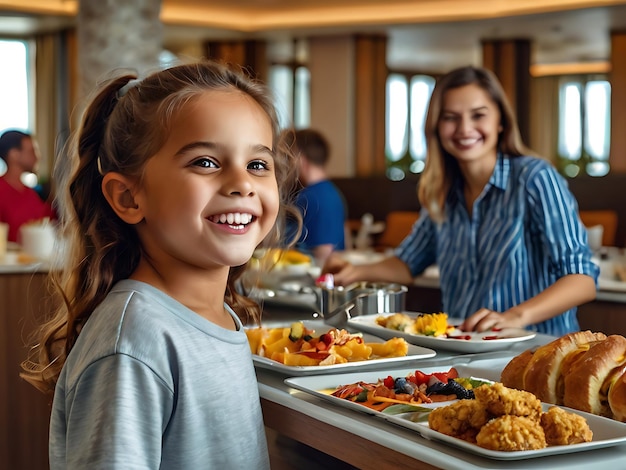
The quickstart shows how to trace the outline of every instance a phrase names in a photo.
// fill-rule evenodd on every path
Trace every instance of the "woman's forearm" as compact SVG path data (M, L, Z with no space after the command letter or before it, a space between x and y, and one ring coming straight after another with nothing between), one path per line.
M330 269L329 272L333 272L335 278L335 282L339 285L347 285L357 281L378 282L388 282L408 285L412 283L413 279L408 267L398 258L393 256L376 263L370 264L354 265L347 263L340 267L340 269Z
M539 294L509 310L515 311L522 316L523 320L527 325L539 323L562 313L572 308L593 300L596 296L596 286L593 278L587 275L581 274L572 274L563 277L558 280L552 285Z

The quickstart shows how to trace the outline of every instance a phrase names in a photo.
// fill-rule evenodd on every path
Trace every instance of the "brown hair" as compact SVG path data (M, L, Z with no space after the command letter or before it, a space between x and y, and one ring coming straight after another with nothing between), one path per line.
M32 135L18 130L7 130L0 137L0 159L7 161L8 155L11 149L22 149L22 144L24 139L31 139Z
M317 166L323 167L328 163L330 152L329 144L322 134L316 130L312 129L300 129L286 134L288 142L297 153L311 163Z
M102 174L111 171L134 177L140 177L147 160L164 145L172 122L185 104L207 90L239 90L254 99L270 118L273 130L273 147L275 155L275 171L281 203L277 222L263 243L277 245L284 236L286 215L298 219L298 211L288 202L296 180L294 158L282 141L277 117L272 99L266 87L248 78L239 71L208 61L179 65L153 74L138 82L136 75L127 73L108 80L97 89L83 116L81 127L72 139L69 155L71 167L58 165L61 193L59 202L62 213L63 231L68 247L62 271L51 271L51 279L62 300L54 315L38 332L39 341L32 349L29 358L22 365L22 377L44 392L52 392L61 369L83 326L117 281L127 278L137 266L141 255L141 247L135 228L117 217L102 194L101 186ZM258 321L261 312L258 304L237 292L236 285L246 265L230 268L225 297L226 302L242 317L248 316Z
M472 84L476 84L485 91L497 106L500 112L502 130L499 135L498 146L501 151L512 157L533 154L523 143L519 131L516 118L501 86L495 75L490 70L469 66L453 69L437 81L431 97L426 119L425 132L427 147L427 156L425 169L420 178L418 193L420 204L428 210L430 216L433 220L441 222L445 216L444 212L445 200L453 181L460 173L456 159L444 150L439 140L438 127L443 105L443 98L446 92L453 89Z

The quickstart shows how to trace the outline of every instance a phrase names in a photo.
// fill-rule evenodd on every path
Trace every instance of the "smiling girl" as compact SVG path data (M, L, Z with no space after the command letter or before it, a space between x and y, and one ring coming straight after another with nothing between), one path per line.
M277 116L266 89L231 70L209 62L172 67L137 82L132 74L110 79L99 89L85 113L72 156L74 167L66 183L62 203L64 227L71 251L56 280L63 302L53 319L44 326L30 361L24 363L23 377L43 391L54 392L50 434L50 468L269 468L269 463L256 379L247 340L239 315L259 319L258 306L237 293L234 285L257 246L264 240L276 242L282 235L284 211L294 212L285 202L294 177L290 169L295 167L289 152L279 149Z
M577 204L565 181L548 161L532 156L521 140L514 115L496 77L484 68L464 67L449 72L437 82L430 101L425 130L428 148L425 170L420 178L418 195L423 210L411 232L392 256L374 265L353 266L335 257L327 264L324 271L335 273L335 283L348 284L358 280L397 282L411 285L414 277L436 262L439 268L443 307L450 317L464 319L462 329L482 331L492 328L521 327L556 336L579 330L575 307L595 298L598 268L592 261L585 230L578 216Z

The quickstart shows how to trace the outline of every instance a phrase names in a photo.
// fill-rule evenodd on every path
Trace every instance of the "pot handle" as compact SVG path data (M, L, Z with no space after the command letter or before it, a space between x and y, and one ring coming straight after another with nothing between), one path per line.
M357 305L357 301L362 298L377 294L365 293L361 293L350 300L339 306L327 314L322 313L324 322L336 327L343 327L351 317L350 311Z

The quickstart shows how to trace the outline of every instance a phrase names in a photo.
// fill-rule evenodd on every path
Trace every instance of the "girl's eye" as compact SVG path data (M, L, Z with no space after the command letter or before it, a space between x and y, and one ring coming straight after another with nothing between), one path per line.
M208 158L204 157L203 158L199 158L193 161L192 165L195 166L203 168L217 168L217 164L212 160Z
M476 120L478 120L484 118L486 115L483 113L478 113L480 114L476 114L472 117Z
M453 115L444 115L441 117L442 121L447 122L451 122L455 120L455 116Z
M251 170L259 171L268 170L270 169L270 165L266 161L260 160L253 160L255 161L251 161L248 165L248 169Z

